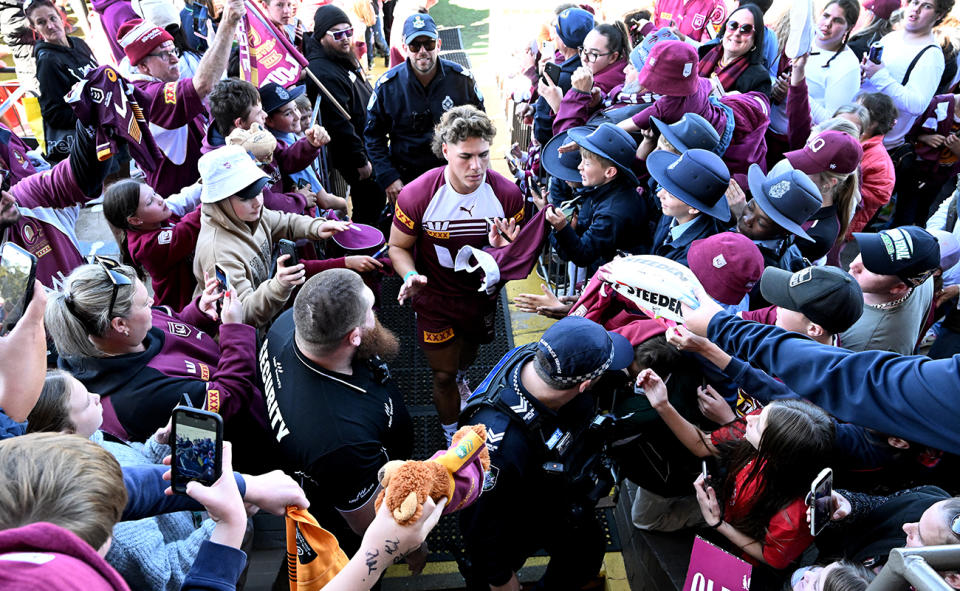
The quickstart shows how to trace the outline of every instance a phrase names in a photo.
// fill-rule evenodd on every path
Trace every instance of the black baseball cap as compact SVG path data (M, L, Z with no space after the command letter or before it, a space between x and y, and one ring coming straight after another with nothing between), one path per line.
M268 114L272 114L286 104L302 95L306 92L306 87L302 85L287 89L277 83L269 82L259 89L262 109Z
M853 326L863 313L863 296L860 286L852 276L839 268L826 266L811 266L793 273L774 267L767 267L761 276L760 285L761 294L770 303L802 314L825 330L833 334L841 333Z
M880 275L895 275L909 287L915 287L923 283L940 265L940 249L938 241L932 234L917 226L902 226L875 233L854 233L853 235L859 245L864 266L868 271Z

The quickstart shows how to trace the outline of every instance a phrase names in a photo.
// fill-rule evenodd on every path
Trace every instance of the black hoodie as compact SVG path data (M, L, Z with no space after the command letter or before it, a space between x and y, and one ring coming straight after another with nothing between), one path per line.
M327 52L312 35L304 37L306 57L309 61L309 69L339 102L350 115L351 119L347 121L325 96L321 98L320 111L323 125L332 137L328 153L334 167L340 169L360 169L368 162L364 146L363 137L368 103L373 91L362 70L355 62ZM308 78L308 93L314 105L320 89Z
M35 44L34 53L37 63L37 77L41 93L39 102L45 127L74 131L76 118L72 110L65 102L63 97L67 94L75 83L83 79L88 72L98 67L98 63L86 43L81 38L67 37L70 47L39 41Z

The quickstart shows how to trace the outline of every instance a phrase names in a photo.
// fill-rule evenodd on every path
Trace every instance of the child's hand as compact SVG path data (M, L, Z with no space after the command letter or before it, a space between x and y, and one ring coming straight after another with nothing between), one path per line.
M305 136L312 145L317 148L321 147L329 143L331 140L329 133L321 126L314 124L310 129L305 130Z

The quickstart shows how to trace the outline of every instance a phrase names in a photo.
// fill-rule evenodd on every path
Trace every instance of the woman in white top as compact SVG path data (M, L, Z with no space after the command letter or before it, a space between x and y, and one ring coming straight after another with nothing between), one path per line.
M847 45L850 33L858 19L860 8L857 0L831 0L824 8L817 22L816 34L813 47L806 65L806 80L808 88L812 121L817 124L830 118L840 106L852 102L860 87L860 65L856 56Z

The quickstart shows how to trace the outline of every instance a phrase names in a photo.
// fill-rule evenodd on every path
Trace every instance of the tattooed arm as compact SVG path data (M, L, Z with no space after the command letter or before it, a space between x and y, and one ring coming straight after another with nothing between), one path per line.
M422 516L416 524L404 526L397 524L384 503L365 532L360 548L347 565L324 589L328 591L364 591L370 589L380 578L388 566L401 559L407 554L419 548L438 521L446 503L446 498L436 505L429 496L424 504Z

